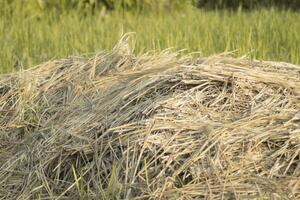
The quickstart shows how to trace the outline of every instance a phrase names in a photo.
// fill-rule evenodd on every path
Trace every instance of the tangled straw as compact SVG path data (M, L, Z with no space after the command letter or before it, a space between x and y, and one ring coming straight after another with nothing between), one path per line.
M128 50L126 43L122 42L110 52L102 52L89 59L79 58L71 58L48 62L31 69L7 75L1 75L0 81L0 199L195 199L208 198L215 199L300 199L300 68L291 64L266 62L217 56L201 59L183 58L169 52L153 55L134 56Z

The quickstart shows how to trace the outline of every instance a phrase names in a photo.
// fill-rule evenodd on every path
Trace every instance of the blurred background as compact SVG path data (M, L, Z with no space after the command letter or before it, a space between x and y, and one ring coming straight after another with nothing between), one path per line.
M73 55L87 55L98 51L111 49L116 43L123 33L136 32L134 53L138 54L150 51L157 53L166 48L173 48L177 50L186 49L185 53L196 52L195 56L205 56L234 50L237 56L246 55L253 58L260 59L290 62L300 64L300 16L299 12L300 6L300 0L0 0L0 73L12 72L15 66L26 68L48 60Z

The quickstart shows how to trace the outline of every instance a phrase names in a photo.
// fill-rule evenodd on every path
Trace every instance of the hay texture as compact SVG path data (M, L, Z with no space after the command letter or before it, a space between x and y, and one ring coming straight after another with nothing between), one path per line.
M111 52L100 52L89 59L76 57L48 62L33 68L0 77L0 199L273 199L300 199L300 67L285 63L263 62L241 58L218 56L200 59L182 57L166 51L156 55L147 55L135 56L131 54L125 42L121 41Z

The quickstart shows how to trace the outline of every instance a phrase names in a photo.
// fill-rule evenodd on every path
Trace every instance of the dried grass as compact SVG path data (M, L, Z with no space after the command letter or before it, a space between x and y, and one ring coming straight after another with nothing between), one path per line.
M201 59L183 58L166 51L158 55L145 55L137 57L131 54L123 39L111 52L102 52L89 59L79 58L71 58L48 62L31 69L0 77L0 199L199 199L203 198L218 199L300 199L300 68L291 64L264 62L220 56Z

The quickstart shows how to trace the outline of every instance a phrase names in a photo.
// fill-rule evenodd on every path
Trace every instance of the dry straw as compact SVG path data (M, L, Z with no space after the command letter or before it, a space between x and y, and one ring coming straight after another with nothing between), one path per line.
M300 68L291 64L264 62L220 56L201 59L183 58L169 52L153 55L134 56L128 50L124 39L110 52L102 52L89 59L73 58L47 62L32 69L0 76L0 199L203 199L300 199Z

